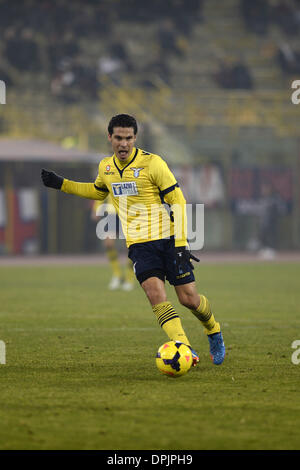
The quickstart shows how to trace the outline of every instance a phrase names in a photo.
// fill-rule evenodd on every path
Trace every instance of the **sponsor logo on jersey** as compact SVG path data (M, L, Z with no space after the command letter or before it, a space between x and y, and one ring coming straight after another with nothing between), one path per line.
M140 168L130 167L131 171L132 169L134 173L133 174L135 178L138 178L141 170L145 169L144 168Z
M111 171L111 166L109 165L107 165L104 172L105 175L113 175L116 173L113 171Z
M138 195L138 191L137 187L136 182L131 182L111 183L112 190L115 197L128 196L133 196Z

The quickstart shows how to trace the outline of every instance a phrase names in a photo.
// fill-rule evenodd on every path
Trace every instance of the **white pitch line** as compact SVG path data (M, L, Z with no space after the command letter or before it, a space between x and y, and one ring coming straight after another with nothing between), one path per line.
M58 332L63 331L67 332L78 331L96 331L94 330L101 331L137 331L158 330L154 327L144 327L146 328L138 327L124 327L108 328L104 327L104 328L100 327L94 328L85 327L73 328L40 328L42 327L36 328L19 328L1 327L1 331L28 332L37 332L41 331L48 332Z

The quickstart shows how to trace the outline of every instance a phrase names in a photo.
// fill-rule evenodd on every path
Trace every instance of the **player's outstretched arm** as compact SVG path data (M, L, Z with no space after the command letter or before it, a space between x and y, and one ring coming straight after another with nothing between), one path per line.
M106 187L99 187L92 183L83 183L72 181L62 177L51 171L45 170L47 169L42 169L41 173L41 177L44 185L51 188L57 189L69 194L73 194L85 198L97 200L103 200L107 197L108 191Z

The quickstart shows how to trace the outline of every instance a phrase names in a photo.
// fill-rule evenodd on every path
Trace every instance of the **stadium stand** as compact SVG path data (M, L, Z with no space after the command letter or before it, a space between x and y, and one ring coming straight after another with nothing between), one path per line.
M189 9L183 0L153 0L149 2L130 0L74 1L24 0L18 4L5 0L0 0L0 77L7 85L7 105L0 107L0 136L41 139L85 150L109 151L106 140L106 124L111 115L125 111L135 115L142 124L139 139L140 146L165 155L172 164L179 164L184 153L186 163L199 165L211 158L222 163L227 179L232 165L280 165L283 154L285 161L296 170L298 155L298 107L291 104L291 82L299 77L299 44L300 0L225 0L189 0ZM293 238L297 240L297 229L293 228Z
M297 43L299 32L299 2L254 0L250 2L239 0L229 0L225 2L196 0L189 2L188 11L183 1L142 3L134 0L125 3L118 0L97 2L90 0L84 3L61 0L56 2L27 0L17 6L6 0L1 0L0 4L1 42L1 54L0 67L5 81L16 96L10 101L13 105L18 102L20 93L23 97L28 93L28 113L32 109L31 118L37 111L32 99L32 92L45 102L45 107L51 102L64 113L68 113L66 106L82 106L97 113L107 92L112 95L116 89L138 91L140 108L146 107L150 91L159 95L169 93L165 112L161 110L164 102L157 98L160 108L153 117L156 121L159 114L168 115L168 119L178 125L178 113L182 123L191 121L193 114L193 104L182 109L182 100L190 102L189 93L212 93L224 89L221 101L228 98L227 90L253 90L269 94L270 105L276 108L280 91L284 91L288 83L299 70ZM201 111L197 116L197 122L203 118ZM215 112L219 115L219 109L215 102ZM168 106L168 101L172 102L172 111ZM278 92L270 97L271 90Z

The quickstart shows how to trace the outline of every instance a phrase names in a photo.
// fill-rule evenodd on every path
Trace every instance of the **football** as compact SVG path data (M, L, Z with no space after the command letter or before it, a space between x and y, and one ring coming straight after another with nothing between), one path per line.
M160 346L156 355L156 364L161 373L175 378L183 375L187 373L190 369L192 365L192 355L191 351L189 347L182 343L173 341L169 341Z

